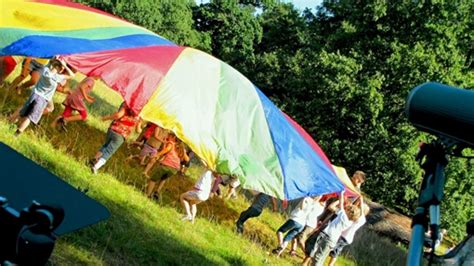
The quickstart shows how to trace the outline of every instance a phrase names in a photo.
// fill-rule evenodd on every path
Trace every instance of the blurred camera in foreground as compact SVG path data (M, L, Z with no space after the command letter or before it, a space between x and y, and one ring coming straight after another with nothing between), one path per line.
M433 82L429 82L418 86L411 91L408 97L406 107L406 112L408 116L408 120L416 127L421 130L435 135L449 138L471 147L474 147L474 90L461 89Z

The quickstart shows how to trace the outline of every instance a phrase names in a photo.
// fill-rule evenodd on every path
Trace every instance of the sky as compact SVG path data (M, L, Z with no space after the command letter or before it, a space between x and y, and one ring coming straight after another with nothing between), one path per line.
M293 5L302 11L303 10L307 7L314 10L314 8L322 3L322 0L282 0L282 2L289 2L293 3Z
M322 3L322 0L280 0L281 2L290 3L290 2L293 3L294 6L302 11L307 7L314 10L314 8ZM208 1L210 0L195 0L195 1L197 4L210 2Z

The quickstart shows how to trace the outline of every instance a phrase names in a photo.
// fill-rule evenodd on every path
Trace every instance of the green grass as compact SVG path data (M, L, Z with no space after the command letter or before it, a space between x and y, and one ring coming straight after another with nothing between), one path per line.
M277 243L275 233L277 229L285 220L285 216L266 210L259 218L251 219L246 223L246 232L244 236L239 236L234 233L234 223L240 212L248 208L249 202L242 194L236 200L224 201L219 198L213 198L198 206L198 218L195 224L180 221L183 212L178 200L179 195L191 187L202 169L196 165L192 166L187 177L180 176L171 178L166 185L160 205L146 198L142 193L145 183L141 168L136 164L123 162L130 152L124 144L97 176L92 175L86 163L102 144L109 123L100 122L100 116L115 111L121 100L119 96L103 86L96 86L93 93L98 100L91 106L89 121L69 124L67 133L50 128L49 123L64 110L59 103L65 98L59 93L55 96L56 108L53 114L44 117L40 126L30 128L18 138L13 137L14 131L6 121L5 117L0 117L0 140L49 170L75 187L90 187L88 195L105 205L111 211L111 216L108 220L70 234L59 239L55 250L50 260L51 265L166 265L170 264L189 265L293 265L301 262L302 252L296 258L285 255L280 260L268 254ZM386 250L377 249L379 238L372 235L370 252L364 252L365 240L360 243L356 242L346 255L338 260L338 265L398 265L404 256L402 250L387 242L383 246ZM2 115L10 113L25 100L29 91L20 96L9 93L4 106L0 106ZM1 88L0 99L5 96L6 90Z

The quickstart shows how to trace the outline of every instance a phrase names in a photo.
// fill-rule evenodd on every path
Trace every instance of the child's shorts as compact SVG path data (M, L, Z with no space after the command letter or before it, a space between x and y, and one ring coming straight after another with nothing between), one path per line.
M154 175L152 175L151 179L156 182L156 181L165 180L176 174L178 171L178 170L167 166L161 165L160 165Z
M349 244L344 237L341 236L338 240L335 247L330 251L329 255L334 258L335 258L340 255L345 246L349 245Z
M146 143L143 146L139 155L141 156L139 157L146 157L144 156L152 157L158 153L157 149Z
M79 110L75 109L68 105L65 105L65 109L62 115L64 118L72 116L72 112L75 111L77 111L81 116L82 120L84 120L84 122L87 118L87 111L85 110Z
M205 193L204 194L201 190L195 189L185 192L186 197L195 201L205 201L209 198L209 194Z
M284 238L284 241L288 242L292 240L295 236L303 230L303 225L291 219L288 219L277 231L283 233L288 231L288 232Z
M309 226L305 226L304 228L296 237L298 241L298 243L302 243L304 244L313 230L315 229Z
M39 124L38 123L41 118L44 111L48 104L48 101L37 94L33 92L25 103L20 111L20 116L23 117L28 117L29 120L35 124Z

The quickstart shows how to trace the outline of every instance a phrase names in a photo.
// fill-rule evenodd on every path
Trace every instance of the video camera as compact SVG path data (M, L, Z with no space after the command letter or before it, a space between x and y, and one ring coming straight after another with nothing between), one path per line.
M474 90L461 89L433 82L427 82L413 89L408 96L406 107L406 113L410 122L419 129L437 136L442 136L458 142L463 145L474 147Z
M8 206L8 200L0 196L0 234L1 238L0 251L0 264L12 263L22 265L45 265L54 248L56 237L53 232L61 223L64 218L64 210L60 207L49 205L43 205L35 201L28 207L19 212Z
M456 88L437 83L430 82L421 85L413 89L408 96L406 107L406 113L410 122L416 127L421 130L437 136L437 139L428 144L422 145L416 158L424 171L424 175L420 191L418 203L412 223L412 233L407 261L407 265L422 265L424 234L429 223L432 245L429 259L430 263L438 259L442 260L442 257L436 257L434 253L435 245L439 235L440 217L440 205L444 196L444 187L446 179L444 174L444 170L448 163L448 155L463 157L462 150L469 147L474 147L474 91ZM473 235L469 234L464 243L470 239ZM462 247L454 252L452 256L456 255Z
M8 264L27 265L45 265L53 250L56 238L94 224L106 219L110 216L110 212L102 205L77 189L6 145L0 142L0 166L2 170L0 174L0 265Z

